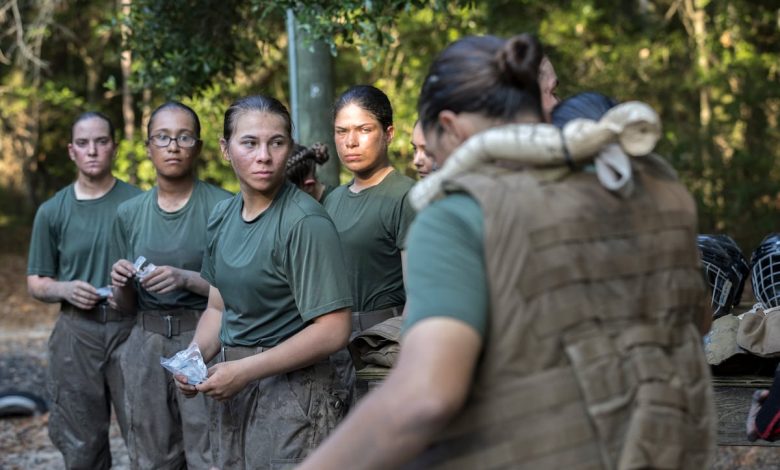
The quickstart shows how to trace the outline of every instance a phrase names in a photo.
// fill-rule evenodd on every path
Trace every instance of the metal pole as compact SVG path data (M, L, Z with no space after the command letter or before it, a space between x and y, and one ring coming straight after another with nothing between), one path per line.
M293 139L298 142L300 131L298 89L298 73L296 24L295 17L292 9L287 9L286 16L286 22L288 38L289 79L291 116L293 125Z

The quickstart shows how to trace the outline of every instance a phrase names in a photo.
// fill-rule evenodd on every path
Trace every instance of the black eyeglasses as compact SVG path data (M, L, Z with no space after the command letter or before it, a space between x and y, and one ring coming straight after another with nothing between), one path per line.
M158 134L150 137L150 142L154 145L158 147L164 148L168 146L172 141L176 141L178 146L182 148L190 148L196 145L196 143L201 140L189 135L181 135L177 137L171 137L167 135L162 134Z

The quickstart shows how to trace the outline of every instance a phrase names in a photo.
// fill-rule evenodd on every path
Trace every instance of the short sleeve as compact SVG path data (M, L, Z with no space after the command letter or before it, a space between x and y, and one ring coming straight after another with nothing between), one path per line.
M56 231L53 225L52 217L48 209L48 205L43 204L37 212L34 220L29 249L27 274L49 277L56 277L58 273L59 260L58 243Z
M109 243L109 265L112 267L114 263L120 259L127 259L128 255L128 250L127 233L124 220L125 219L126 211L120 206L117 212L117 217L114 219L111 236Z
M486 332L489 303L489 293L485 267L483 242L484 238L483 219L481 209L476 201L466 194L454 194L428 207L418 215L410 230L407 247L407 312L403 331L408 331L414 324L427 318L443 316L459 320L474 328L483 338Z
M399 214L396 226L396 247L400 250L405 250L407 245L407 237L409 229L416 216L416 212L409 201L409 193L407 192L403 197L399 206Z
M288 275L289 285L302 318L307 321L336 310L352 306L352 299L340 241L335 227L328 217L317 215L310 215L304 217L293 226L290 233L284 265Z
M206 246L203 252L203 256L201 266L201 277L205 280L212 286L216 286L215 273L215 265L214 267L216 249L218 241L218 233L226 212L226 206L225 201L231 201L227 199L216 204L209 217L206 229Z

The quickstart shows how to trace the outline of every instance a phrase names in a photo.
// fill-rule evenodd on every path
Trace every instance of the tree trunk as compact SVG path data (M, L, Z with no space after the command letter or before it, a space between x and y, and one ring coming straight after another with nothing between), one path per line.
M122 106L123 128L123 139L132 144L135 139L136 125L135 120L134 99L129 83L132 71L132 52L124 47L126 38L130 33L129 26L123 21L120 28L123 47L120 57L120 61L122 78ZM133 146L131 146L127 157L129 161L128 177L130 184L137 184L138 177L137 172L138 162ZM117 0L117 5L122 16L126 16L130 14L132 0Z
M326 185L339 185L340 162L335 150L333 138L333 125L330 111L333 101L332 58L328 46L322 41L307 41L303 31L294 24L294 39L288 43L288 47L293 49L295 60L291 60L290 81L292 99L291 106L297 132L296 140L303 145L308 146L320 141L328 146L331 158L317 170L318 179Z
M14 146L17 156L21 158L23 170L25 193L29 207L37 207L40 201L37 173L37 157L39 146L40 118L41 104L38 96L35 92L30 97L25 114L21 114L18 128L22 130ZM39 89L41 82L41 68L46 65L40 61L42 45L54 12L54 2L50 0L39 1L39 8L34 22L28 27L23 39L29 55L25 54L19 59L20 67L24 72L26 79L33 89ZM19 24L21 27L21 16ZM16 13L20 13L17 8Z

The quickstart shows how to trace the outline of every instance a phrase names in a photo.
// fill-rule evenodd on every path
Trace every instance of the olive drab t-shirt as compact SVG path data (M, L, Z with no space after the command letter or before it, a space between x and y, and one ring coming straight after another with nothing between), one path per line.
M77 200L73 184L67 186L41 205L35 217L30 243L27 274L54 278L59 281L83 280L97 288L108 285L110 281L109 275L113 261L109 259L109 245L111 230L116 215L117 207L123 202L141 193L141 190L117 179L114 187L100 198L88 200Z
M334 222L341 238L354 302L354 311L363 312L403 305L406 301L401 260L401 252L405 245L406 234L415 214L407 199L407 194L415 181L393 170L379 184L356 193L351 192L348 185L340 186L327 196L324 205Z
M320 204L324 204L325 200L329 194L333 192L338 186L336 186L326 185L328 184L324 185L323 191L319 200Z
M486 332L489 303L489 291L485 266L484 243L484 224L482 211L476 200L464 193L456 193L432 204L418 215L409 231L407 255L407 311L404 321L404 332L418 322L427 318L442 316L457 319L472 327L484 338Z
M220 336L223 346L275 346L300 331L314 318L352 305L340 241L334 226L321 204L286 181L268 208L253 221L244 221L241 215L243 204L241 193L217 204L209 220L207 241L201 272L204 279L219 290L225 305Z
M185 205L177 211L167 212L161 209L158 203L158 191L156 187L120 205L113 229L110 252L113 261L124 259L134 262L139 256L143 256L150 262L158 266L170 266L199 273L207 241L206 236L206 226L212 210L218 202L231 197L231 193L213 185L200 181L196 181L191 196ZM165 310L179 308L202 310L206 308L207 298L185 289L181 289L165 294L157 294L148 291L136 282L138 304L139 310Z

